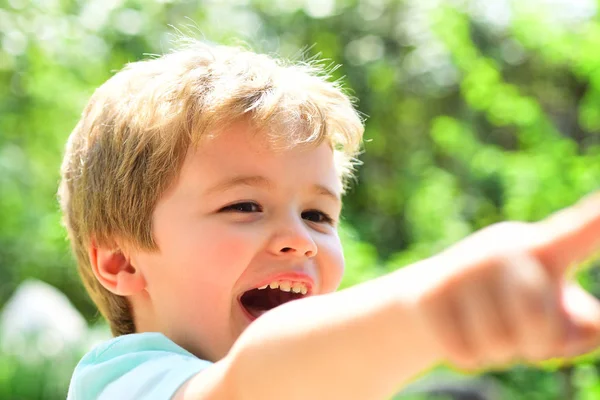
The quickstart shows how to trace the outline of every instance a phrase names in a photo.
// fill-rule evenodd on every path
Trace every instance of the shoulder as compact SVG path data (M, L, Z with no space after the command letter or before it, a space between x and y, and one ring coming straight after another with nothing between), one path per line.
M68 399L73 400L100 399L169 399L186 380L203 369L209 366L210 362L198 358L159 333L141 333L121 336L100 344L95 347L84 356L75 369L70 385Z

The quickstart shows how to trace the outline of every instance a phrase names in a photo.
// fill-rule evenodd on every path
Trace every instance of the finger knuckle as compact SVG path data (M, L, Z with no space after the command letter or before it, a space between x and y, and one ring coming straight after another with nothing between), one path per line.
M535 294L531 294L525 297L521 305L524 312L524 316L526 319L528 324L532 326L533 328L542 329L547 325L547 321L548 317L547 307L544 300Z
M468 371L472 371L477 370L481 363L478 356L472 352L460 352L452 355L451 360L450 358L451 363L460 368Z
M547 349L536 346L532 346L526 351L525 355L530 362L538 362L546 360L550 358L550 353Z
M511 337L502 332L497 333L489 336L488 341L486 353L489 360L491 364L503 363L507 361L512 357L515 352L516 347L514 342Z
M522 343L521 347L520 352L524 359L531 362L536 362L548 359L551 352L548 346L544 341L538 340L529 340Z

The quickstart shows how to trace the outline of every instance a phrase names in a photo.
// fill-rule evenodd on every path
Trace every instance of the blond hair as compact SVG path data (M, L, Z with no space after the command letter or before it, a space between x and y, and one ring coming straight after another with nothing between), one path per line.
M69 138L63 163L59 197L66 227L77 259L79 272L90 296L109 323L114 336L136 332L133 317L126 298L111 293L98 282L92 271L87 249L92 239L100 245L107 245L116 238L141 249L158 250L152 235L152 214L157 202L179 172L188 148L198 143L200 138L241 118L247 118L254 127L269 134L274 142L288 145L317 144L327 140L335 150L341 179L351 176L352 164L361 144L363 125L349 98L315 63L291 64L238 48L193 42L163 57L129 64L95 91Z

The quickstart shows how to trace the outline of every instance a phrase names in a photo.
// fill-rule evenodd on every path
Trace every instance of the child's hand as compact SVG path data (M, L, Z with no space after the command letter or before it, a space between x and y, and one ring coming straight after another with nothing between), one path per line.
M579 287L566 281L565 274L569 267L585 260L600 250L600 194L595 194L572 207L561 211L538 223L501 223L482 230L435 257L420 272L423 291L417 300L417 310L427 332L433 335L433 345L440 344L437 350L444 359L461 368L472 369L488 366L497 366L518 360L533 362L555 357L569 357L587 352L600 345L600 303Z

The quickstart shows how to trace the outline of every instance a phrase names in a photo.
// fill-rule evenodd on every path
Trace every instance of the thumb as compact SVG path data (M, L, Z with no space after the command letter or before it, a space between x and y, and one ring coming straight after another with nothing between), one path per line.
M600 346L600 302L595 298L580 287L580 286L573 283L569 283L564 286L562 294L562 305L565 317L567 334L564 351L566 357L571 357L583 354L591 351Z

